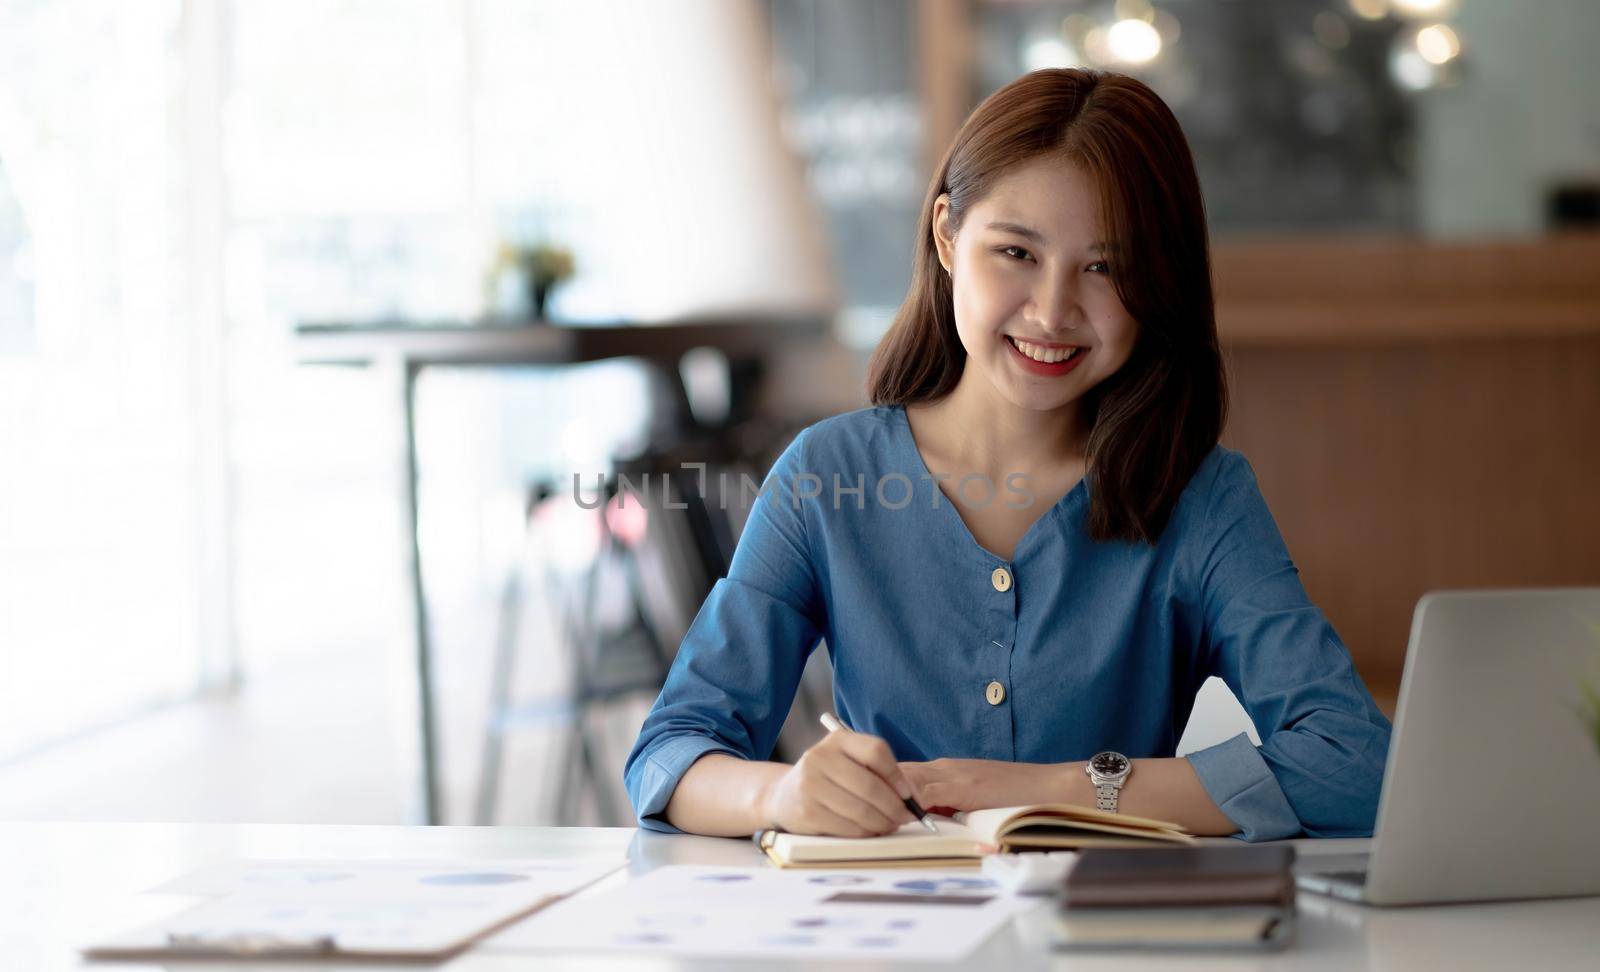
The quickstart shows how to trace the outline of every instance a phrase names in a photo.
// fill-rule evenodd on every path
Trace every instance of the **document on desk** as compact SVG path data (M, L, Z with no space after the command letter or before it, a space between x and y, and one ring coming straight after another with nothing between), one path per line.
M625 865L623 860L508 859L459 861L242 861L193 872L150 890L155 893L200 896L208 899L172 917L88 946L83 953L94 958L266 955L420 958L446 956L493 930L592 883Z
M903 871L825 870L797 871L760 867L667 866L655 869L617 888L564 901L481 942L485 950L614 951L711 958L862 959L934 962L961 959L1020 911L1039 906L1037 901L1005 893L996 883L968 869Z

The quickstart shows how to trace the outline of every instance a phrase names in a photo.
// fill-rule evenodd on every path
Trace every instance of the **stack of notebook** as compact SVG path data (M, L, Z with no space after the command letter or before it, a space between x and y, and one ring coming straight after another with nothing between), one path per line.
M1281 948L1289 942L1295 910L1294 851L1291 846L1239 846L1214 846L1136 850L1098 849L1083 851L1065 880L1061 907L1053 917L1053 945L1064 948Z
M867 838L847 838L798 835L768 830L755 834L757 842L778 867L911 867L977 865L986 854L1034 850L1133 847L1194 844L1194 839L1175 824L1065 804L1045 804L975 811L950 817L929 815L939 832L936 836L914 822L889 835Z

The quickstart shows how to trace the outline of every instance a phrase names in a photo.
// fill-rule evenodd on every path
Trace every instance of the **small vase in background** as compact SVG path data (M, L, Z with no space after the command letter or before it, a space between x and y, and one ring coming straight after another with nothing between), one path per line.
M520 281L520 288L526 304L523 313L535 323L548 319L549 299L555 288L574 274L575 266L571 250L548 243L523 246L501 243L487 277L486 304L492 312L501 310L500 287L505 271L512 270Z

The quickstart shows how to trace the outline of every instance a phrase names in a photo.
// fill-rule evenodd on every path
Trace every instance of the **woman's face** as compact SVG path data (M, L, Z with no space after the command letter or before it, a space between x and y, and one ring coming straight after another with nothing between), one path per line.
M933 228L940 261L952 277L954 312L960 339L968 355L967 369L976 369L1000 395L1022 409L1049 411L1069 406L1116 371L1131 357L1139 327L1118 298L1107 269L1114 254L1103 251L1095 184L1083 169L1054 157L1038 157L1006 174L985 198L970 207L958 232L951 230L947 195L935 200ZM963 373L964 383L978 375Z

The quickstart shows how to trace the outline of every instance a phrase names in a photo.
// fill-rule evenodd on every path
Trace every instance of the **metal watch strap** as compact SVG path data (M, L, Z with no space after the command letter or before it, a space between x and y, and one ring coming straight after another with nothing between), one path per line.
M1120 787L1112 783L1100 783L1095 786L1096 796L1096 809L1104 811L1117 812L1120 792Z

